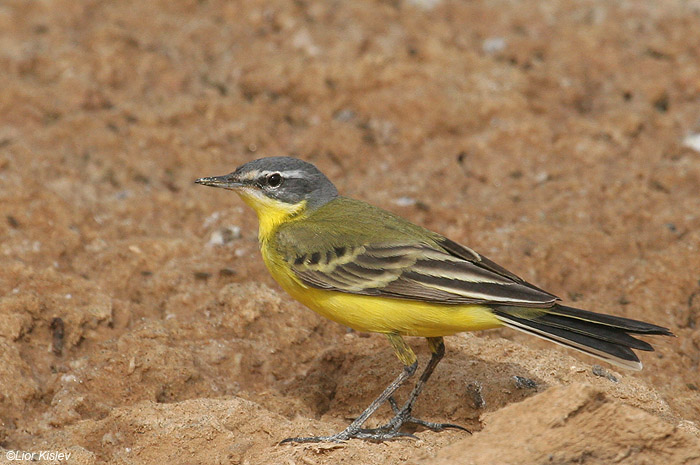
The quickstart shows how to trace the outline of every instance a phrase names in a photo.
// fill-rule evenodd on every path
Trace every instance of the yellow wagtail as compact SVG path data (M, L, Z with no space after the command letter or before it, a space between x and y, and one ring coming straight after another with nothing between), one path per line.
M269 157L246 163L228 175L198 179L196 183L233 190L256 211L259 221L259 239L263 259L269 271L282 288L297 300L323 316L357 330L386 334L404 368L399 375L363 413L344 430L331 436L290 438L284 442L343 441L352 438L383 440L412 435L399 431L404 424L412 423L437 431L447 428L462 428L456 425L427 422L411 416L412 407L432 372L444 354L443 336L462 332L508 326L581 351L620 367L638 370L643 366L632 349L651 351L653 346L629 334L673 335L668 329L644 322L563 306L557 297L529 283L471 249L369 204L340 196L332 183L312 164L290 157ZM433 356L401 409L393 399L394 392L417 370L417 357L401 336L426 337ZM363 428L364 422L387 400L396 414L387 424L376 428Z

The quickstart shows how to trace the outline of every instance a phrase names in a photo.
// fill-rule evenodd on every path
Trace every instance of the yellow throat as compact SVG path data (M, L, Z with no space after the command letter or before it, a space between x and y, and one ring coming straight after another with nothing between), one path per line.
M279 226L283 223L294 217L302 218L306 208L306 200L302 201L296 204L288 204L268 197L258 191L248 188L242 188L236 190L242 200L256 212L259 222L259 239L261 244L266 243Z

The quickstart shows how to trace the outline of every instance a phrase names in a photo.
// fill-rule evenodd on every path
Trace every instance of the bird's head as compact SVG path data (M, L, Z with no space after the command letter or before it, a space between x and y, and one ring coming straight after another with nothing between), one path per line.
M313 165L307 162L292 157L270 157L259 159L243 164L230 174L220 176L200 178L194 181L199 184L233 190L250 206L255 210L262 223L265 218L276 217L288 217L310 209L318 208L338 196L337 190L330 180Z

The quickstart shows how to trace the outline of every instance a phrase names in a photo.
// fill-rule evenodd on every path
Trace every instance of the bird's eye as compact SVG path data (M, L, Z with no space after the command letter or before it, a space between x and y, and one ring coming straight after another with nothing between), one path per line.
M275 188L279 186L282 182L282 178L280 174L278 173L271 173L267 178L267 184L271 187Z

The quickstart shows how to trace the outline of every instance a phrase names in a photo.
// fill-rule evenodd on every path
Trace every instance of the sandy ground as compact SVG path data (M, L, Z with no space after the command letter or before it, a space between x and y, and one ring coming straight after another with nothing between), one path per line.
M683 142L700 130L700 4L696 1L352 1L192 1L8 0L0 3L0 442L3 462L16 453L61 452L72 455L64 461L35 456L40 463L199 464L463 464L700 464L700 154ZM194 186L194 178L227 173L246 160L269 155L293 155L314 162L349 196L365 199L468 245L576 306L650 321L671 328L679 337L653 339L657 352L642 354L645 369L638 373L593 369L594 361L505 329L447 338L447 354L415 410L425 419L461 423L474 433L416 431L417 439L378 444L354 441L341 445L276 445L287 436L336 432L368 404L401 368L383 337L346 331L287 298L268 275L257 252L256 219L232 193ZM423 364L428 357L423 341L412 340ZM382 410L375 422L389 418Z

